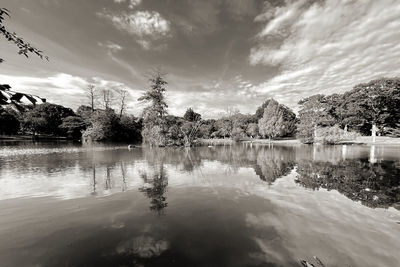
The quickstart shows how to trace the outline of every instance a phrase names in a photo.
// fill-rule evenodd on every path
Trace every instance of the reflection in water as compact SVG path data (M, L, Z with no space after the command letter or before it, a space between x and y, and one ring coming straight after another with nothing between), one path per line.
M292 149L288 149L287 147L282 147L279 149L273 149L263 150L258 153L257 158L256 164L254 166L254 170L261 180L265 181L269 184L271 184L277 179L281 177L289 174L294 167L295 163L295 155Z
M153 257L157 257L161 255L164 251L168 249L168 242L165 240L156 240L150 236L139 236L126 241L121 242L117 247L116 251L119 255L123 255L125 256L129 255L135 257L148 259Z
M122 181L121 191L124 192L127 190L126 175L126 170L124 162L121 161L120 164L121 169Z
M369 159L370 163L376 163L377 161L375 150L375 145L371 145L370 152L370 157Z
M188 150L179 148L125 148L60 146L47 144L37 152L35 147L0 149L0 240L9 240L0 244L0 262L5 266L201 266L300 266L300 258L315 263L312 256L317 256L327 266L397 266L400 259L398 255L400 229L396 223L400 220L400 210L387 207L399 207L400 149L377 146L282 146L238 145L219 147L199 147ZM29 153L23 154L25 148Z
M347 197L355 201L359 201L364 205L371 207L381 207L386 208L394 205L400 208L400 168L397 162L391 161L385 161L379 164L370 163L377 161L357 160L349 160L341 162L339 166L328 162L317 162L304 160L298 163L296 183L308 188L315 189L323 188L329 190L336 190L343 194Z
M143 186L139 188L139 191L144 193L151 200L151 204L150 209L155 211L159 214L164 214L164 210L168 205L167 201L165 196L168 184L168 178L166 172L162 163L158 166L154 166L153 173L149 175L146 171L140 175L144 182Z
M93 173L92 177L93 181L92 183L93 185L92 189L93 188L92 192L90 193L93 195L97 195L96 188L96 183L97 185L96 178L96 168L94 163L92 167L93 170L92 175Z

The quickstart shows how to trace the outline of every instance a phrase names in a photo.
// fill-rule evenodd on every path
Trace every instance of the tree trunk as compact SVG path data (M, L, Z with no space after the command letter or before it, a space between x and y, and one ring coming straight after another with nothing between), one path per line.
M372 142L375 143L376 139L376 135L377 129L375 122L372 126L371 133L372 138Z

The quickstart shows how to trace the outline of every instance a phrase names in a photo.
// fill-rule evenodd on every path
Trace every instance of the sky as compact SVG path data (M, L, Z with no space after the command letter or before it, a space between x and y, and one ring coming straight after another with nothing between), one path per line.
M28 42L43 51L50 59L49 63L33 55L27 58L17 54L17 48L11 43L0 37L0 57L5 60L0 66L0 84L10 84L15 91L36 94L45 98L50 102L70 107L74 109L89 102L85 95L85 89L90 82L98 88L125 88L129 93L128 113L139 115L145 104L136 101L148 86L147 75L152 68L161 67L167 74L166 79L168 83L166 95L170 114L182 115L189 106L207 118L220 116L228 110L238 109L243 113L252 113L267 99L272 97L295 110L300 99L318 93L326 94L339 93L352 89L354 85L382 77L400 76L400 0L390 0L197 0L2 0L0 6L11 10L11 17L3 23L9 31L14 31Z

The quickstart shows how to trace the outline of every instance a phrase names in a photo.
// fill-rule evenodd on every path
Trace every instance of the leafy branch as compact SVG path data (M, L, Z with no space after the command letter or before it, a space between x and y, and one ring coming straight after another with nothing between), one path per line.
M9 32L3 24L3 22L7 17L10 18L10 12L8 9L4 8L0 8L0 34L4 36L5 37L7 41L13 42L18 48L19 49L18 54L23 55L25 55L28 59L28 54L30 53L35 54L41 58L41 59L45 58L48 62L49 60L48 56L42 54L44 52L32 46L31 45L30 43L26 42L14 32ZM1 57L0 59L0 64L4 61Z

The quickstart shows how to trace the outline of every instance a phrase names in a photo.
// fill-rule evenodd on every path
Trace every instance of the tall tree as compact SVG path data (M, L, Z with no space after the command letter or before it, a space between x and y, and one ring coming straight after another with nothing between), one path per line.
M143 141L152 145L161 146L165 146L166 142L166 133L167 129L165 118L167 114L167 110L168 106L166 103L164 94L165 94L167 82L165 79L165 74L159 70L154 70L150 76L148 80L150 84L150 87L138 100L148 104L143 111L143 129L142 131Z
M257 121L262 118L264 114L264 110L273 99L271 98L269 99L268 99L264 102L263 102L261 106L257 108L255 115L257 119Z
M24 55L28 58L28 53L32 53L37 55L38 56L42 59L44 58L48 61L48 56L44 56L41 50L38 49L30 45L31 44L26 42L14 32L9 32L3 24L6 17L10 17L10 12L8 9L4 8L0 8L0 33L6 40L14 43L18 48L18 54L20 54ZM4 61L1 57L0 59L0 64Z
M270 138L283 137L293 135L296 129L296 117L294 113L287 107L278 103L275 99L271 99L268 104L264 111L263 117L258 121L258 125L259 131L262 136Z
M105 110L110 109L113 101L114 101L114 94L112 90L110 89L103 89L101 90L102 102L103 106Z
M94 84L89 84L86 89L86 96L88 97L90 105L92 112L95 110L94 105L95 105L96 97L96 92L97 90Z
M117 100L119 109L119 117L121 118L126 109L127 106L128 92L127 90L121 88L117 88L119 89L116 89L117 96Z
M326 96L321 94L317 94L303 99L299 101L300 108L299 113L299 122L297 126L297 136L305 142L312 142L316 134L317 127L332 126L337 122L330 112L331 108L331 103Z

